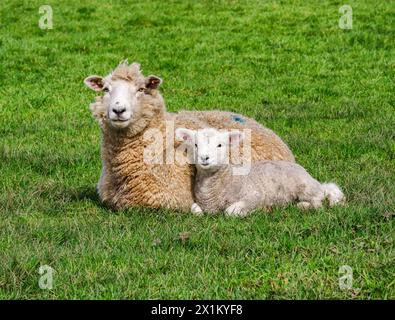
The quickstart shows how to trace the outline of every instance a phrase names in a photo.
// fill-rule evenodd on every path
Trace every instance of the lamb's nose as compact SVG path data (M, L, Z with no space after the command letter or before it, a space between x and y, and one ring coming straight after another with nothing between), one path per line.
M201 160L204 161L208 161L209 160L209 156L201 156Z
M115 114L119 116L120 115L127 110L124 108L119 109L113 108L112 110Z

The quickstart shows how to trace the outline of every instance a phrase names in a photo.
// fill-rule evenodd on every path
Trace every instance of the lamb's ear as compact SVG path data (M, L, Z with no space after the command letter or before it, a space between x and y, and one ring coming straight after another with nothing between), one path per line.
M141 68L140 64L135 62L136 63L133 63L128 67L131 68L132 71L137 73L140 72L140 66Z
M193 130L188 129L184 128L177 128L175 132L175 136L177 140L186 142L189 144L190 144L194 143L195 131Z
M153 75L151 75L146 78L146 88L153 89L157 89L160 85L162 83L162 79Z
M122 66L127 67L129 64L128 59L125 59L121 61L118 66Z
M228 141L229 145L239 145L240 143L244 138L244 132L237 130L233 130L231 131L226 133L227 137L228 137Z
M84 79L84 82L86 86L95 91L102 91L103 89L103 77L95 75L93 75Z

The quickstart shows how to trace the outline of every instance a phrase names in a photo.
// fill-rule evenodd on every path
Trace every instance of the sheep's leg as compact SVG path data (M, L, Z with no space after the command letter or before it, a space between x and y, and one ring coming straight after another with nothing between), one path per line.
M247 215L248 213L248 209L247 211L246 205L244 201L240 201L234 203L227 208L226 208L225 212L227 216L238 217L243 217Z
M200 216L203 215L203 211L200 206L196 203L193 203L191 207L191 212L196 215Z

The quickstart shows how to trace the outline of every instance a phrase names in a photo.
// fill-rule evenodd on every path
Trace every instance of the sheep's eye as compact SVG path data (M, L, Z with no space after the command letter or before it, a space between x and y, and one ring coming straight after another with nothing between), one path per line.
M108 91L109 93L109 88L105 87L104 87L102 91L107 93Z
M145 88L140 88L139 87L138 92L144 92L145 90Z
M195 145L196 149L198 146L196 143Z
M222 146L222 144L218 144L218 146L216 147L221 148Z

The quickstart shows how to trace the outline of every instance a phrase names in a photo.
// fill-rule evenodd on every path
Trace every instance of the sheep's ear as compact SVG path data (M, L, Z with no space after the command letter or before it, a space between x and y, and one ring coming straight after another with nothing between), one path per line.
M95 91L102 91L103 89L103 77L93 75L86 78L85 78L84 82L86 86Z
M228 137L228 141L229 145L239 145L240 143L244 138L244 134L243 132L238 130L236 130L226 133L227 137Z
M175 136L177 140L186 142L190 144L192 144L194 141L195 130L190 130L185 128L177 128L175 132Z
M161 79L158 77L151 75L146 78L146 88L153 89L157 89L160 85L162 83L162 79Z

